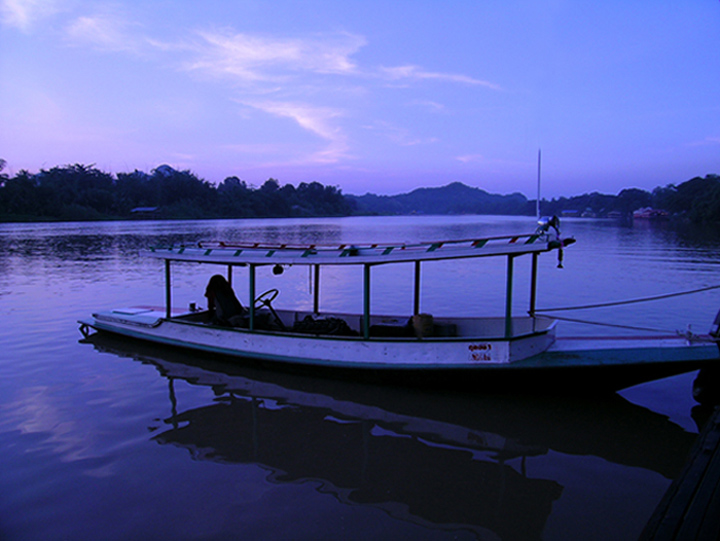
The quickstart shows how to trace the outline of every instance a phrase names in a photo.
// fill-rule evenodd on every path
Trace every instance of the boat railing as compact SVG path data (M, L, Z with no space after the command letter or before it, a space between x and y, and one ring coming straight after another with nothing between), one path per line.
M446 247L464 247L481 248L490 243L505 242L509 244L516 244L520 243L531 244L538 240L543 234L537 233L485 237L454 240L432 241L424 241L416 243L352 243L330 244L317 243L305 244L281 243L236 243L221 241L205 241L199 242L194 245L182 245L178 248L229 249L265 250L308 250L331 251L372 250L380 250L389 252L395 250L422 250L430 252ZM167 249L173 247L163 247Z
M397 257L435 258L444 254L451 258L456 254L461 254L465 257L480 255L487 250L516 253L525 251L522 247L527 247L528 251L538 251L533 245L539 240L545 241L548 234L541 232L522 234L455 240L436 241L412 243L373 243L369 244L353 243L332 244L252 243L237 243L221 241L206 241L189 244L153 246L148 252L156 257L181 258L196 257L200 259L211 258L216 256L237 258L258 257L269 262L273 259L285 257L297 261L312 261L317 256L338 260L353 259L353 256L377 257L379 262L386 259L392 261Z

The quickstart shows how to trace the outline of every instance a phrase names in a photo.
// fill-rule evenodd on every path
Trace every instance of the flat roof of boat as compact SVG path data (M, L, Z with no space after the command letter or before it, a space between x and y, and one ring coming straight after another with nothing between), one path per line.
M260 265L278 264L297 265L337 265L378 264L525 254L546 252L559 246L558 241L554 241L541 234L524 234L488 238L427 242L412 244L376 244L304 245L252 243L240 244L217 242L203 242L192 245L168 246L157 246L143 252L147 256L170 260L228 264L233 265L251 264Z

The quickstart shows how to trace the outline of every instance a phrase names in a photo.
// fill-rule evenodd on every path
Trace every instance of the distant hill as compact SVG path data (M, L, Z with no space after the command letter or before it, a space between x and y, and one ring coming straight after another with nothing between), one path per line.
M468 186L459 182L454 182L445 186L436 188L420 188L408 193L391 196L378 195L369 193L361 196L347 195L345 197L355 202L357 214L397 215L420 214L478 214L513 215L534 214L534 207L523 194L517 193L507 195L491 194L481 189Z

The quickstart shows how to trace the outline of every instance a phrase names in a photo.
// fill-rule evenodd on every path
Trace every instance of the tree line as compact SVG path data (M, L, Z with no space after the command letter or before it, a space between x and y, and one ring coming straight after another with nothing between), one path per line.
M670 216L687 220L694 223L713 223L720 222L720 175L709 174L704 177L695 177L678 185L672 184L649 191L633 188L621 190L616 196L597 193L598 192L567 198L563 197L541 202L542 213L546 215L558 215L572 211L581 214L586 213L593 216L605 217L612 213L629 216L636 210L648 207L667 211Z
M163 219L188 219L341 216L356 214L486 214L531 215L535 214L535 200L528 200L523 194L497 195L455 182L439 188L419 188L409 193L390 196L367 194L363 196L344 195L340 189L315 182L282 185L272 177L257 188L232 175L216 186L187 170L179 171L163 164L149 173L136 170L130 173L108 174L91 165L78 164L41 170L34 175L23 169L12 177L3 172L5 161L0 159L0 221L29 221L126 219L132 217ZM635 188L621 190L617 195L594 193L540 201L542 215L574 214L601 217L613 215L628 216L636 209L648 207L665 210L671 215L697 223L720 223L720 176L712 174L648 191Z
M345 216L354 212L353 203L343 195L340 189L315 182L281 186L277 180L270 178L257 189L236 177L229 177L216 186L188 171L178 171L167 165L162 165L148 173L136 170L131 173L108 174L92 166L76 164L41 171L34 175L24 170L11 177L2 174L0 166L0 219L7 221L40 220L87 220L122 219L135 216L169 219L232 218L313 216Z

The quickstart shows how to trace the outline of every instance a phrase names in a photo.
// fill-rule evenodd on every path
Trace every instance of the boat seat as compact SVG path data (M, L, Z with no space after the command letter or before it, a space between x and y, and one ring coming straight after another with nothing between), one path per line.
M415 336L414 328L412 324L412 320L411 319L404 323L398 322L385 322L371 325L369 331L371 337L411 337Z
M457 337L457 325L453 323L441 323L435 322L433 326L433 336L438 337Z

